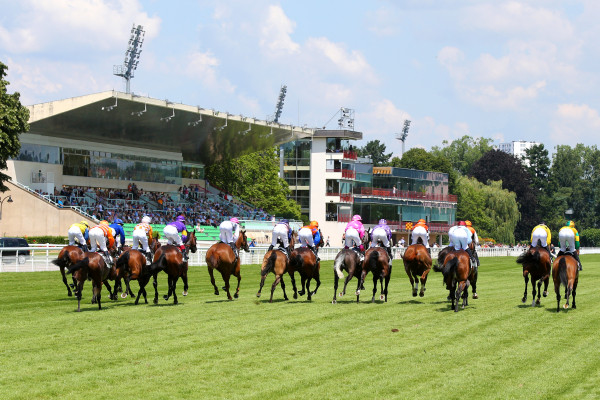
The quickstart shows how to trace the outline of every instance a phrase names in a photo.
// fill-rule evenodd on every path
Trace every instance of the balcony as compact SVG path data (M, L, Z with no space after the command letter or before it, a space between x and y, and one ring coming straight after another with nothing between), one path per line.
M333 196L338 197L340 198L340 202L345 203L352 203L353 201L353 197L351 193L344 193L332 192L328 192L327 191L326 196Z
M390 189L385 189L362 187L360 188L354 188L354 194L356 195L371 196L398 199L421 200L430 201L457 202L457 195L445 195L433 194L411 191L405 191Z
M342 179L348 179L353 180L357 177L355 171L347 169L326 169L326 172L339 173L343 174L342 175Z
M357 160L357 153L353 151L348 150L344 150L343 153L343 159L356 160Z

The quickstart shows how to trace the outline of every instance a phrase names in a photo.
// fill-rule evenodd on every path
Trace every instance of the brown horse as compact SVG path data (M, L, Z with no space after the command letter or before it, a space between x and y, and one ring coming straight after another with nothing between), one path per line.
M276 277L271 289L270 303L272 303L274 290L280 281L281 284L285 300L289 300L285 291L285 284L283 278L283 276L288 270L290 260L286 254L281 250L277 249L274 249L269 251L265 254L261 268L261 278L259 290L256 296L260 297L266 276L272 271ZM295 232L293 232L289 245L288 254L290 254L295 245Z
M219 296L219 291L216 285L213 270L215 269L219 271L225 283L225 290L229 300L233 300L230 291L230 286L229 282L231 274L237 278L237 286L236 291L233 297L238 299L239 295L241 277L240 273L241 261L240 256L236 257L230 245L224 242L220 242L212 245L206 253L206 261L211 281L214 288L214 294ZM241 230L235 245L238 250L242 249L249 253L249 247L247 241L246 230Z
M337 302L336 297L339 279L345 279L342 271L346 271L348 274L344 281L344 286L342 292L339 293L339 297L343 297L346 293L346 289L347 285L352 278L352 277L356 277L359 284L360 284L360 279L362 272L362 262L360 261L359 254L356 250L350 249L342 249L336 256L334 263L334 292L332 304L336 304ZM363 238L362 243L365 249L367 248L370 242L370 234L367 232ZM364 290L364 286L358 286L356 290Z
M155 291L154 304L158 304L158 289L157 278L158 272L163 271L168 275L168 293L162 297L168 301L172 294L174 299L174 304L178 304L176 292L176 284L179 278L182 278L184 286L183 296L187 296L188 290L187 272L188 270L188 262L183 260L183 256L179 248L173 245L166 245L158 248L154 255L153 262L148 268L149 273L153 275L153 284ZM185 243L186 248L193 253L197 251L195 231L191 231Z
M100 310L101 308L101 295L102 283L106 286L111 299L116 299L116 294L112 293L110 285L108 283L108 279L113 279L116 277L115 268L109 268L104 261L104 259L100 254L93 252L85 252L83 258L73 265L68 268L68 273L72 274L77 283L77 288L75 292L78 300L78 306L77 311L80 312L81 295L84 283L88 279L92 281L93 289L93 293L92 304L97 303Z
M373 294L371 302L375 302L375 295L377 291L377 281L379 280L381 287L381 291L380 300L387 302L388 286L391 274L392 266L389 260L388 254L385 248L379 247L370 247L365 254L365 258L363 262L361 275L356 293L357 303L359 302L360 290L364 283L365 278L368 272L373 273L373 284L374 282ZM383 282L385 278L385 287L384 289Z
M310 301L313 295L315 295L321 283L320 280L320 261L318 261L314 252L309 247L301 247L292 251L288 273L291 279L294 292L294 299L297 299L298 295L302 296L308 291L307 299ZM302 287L301 291L297 293L294 274L297 270L300 274ZM320 242L315 245L317 249L324 246L324 240L319 228L320 238ZM312 293L309 288L311 279L315 279L317 285Z
M471 267L470 258L467 252L463 250L456 250L448 247L442 251L446 254L438 256L443 257L443 261L434 267L434 271L443 273L445 285L450 291L450 296L452 303L452 307L457 313L459 305L459 298L463 298L462 309L468 304L468 288L470 284L469 278L473 276L475 269Z
M578 285L578 264L575 258L569 254L559 252L558 256L554 261L552 269L552 273L557 301L557 312L560 312L560 299L561 301L560 288L561 285L565 286L565 291L566 303L563 307L568 310L569 306L569 298L572 293L573 299L572 309L576 309L576 300L575 302L577 283Z
M529 275L531 275L533 301L531 306L540 305L540 297L542 293L541 286L544 282L544 287L543 296L546 297L548 288L551 269L551 260L550 253L543 247L535 246L530 246L527 250L517 258L516 262L523 265L523 275L525 283L525 289L522 301L524 304L527 300L527 288L529 280ZM537 301L536 298L536 280L537 282Z
M121 291L121 279L124 279L126 284L126 291L121 294L121 298L126 298L128 294L133 297L134 295L130 287L130 280L137 280L140 287L137 298L139 300L140 291L142 291L147 304L145 287L149 280L149 275L147 272L147 260L144 253L130 248L130 246L126 245L121 248L121 252L119 258L116 260L115 265L117 276L115 286L115 291ZM153 255L156 251L162 244L156 239L149 242L149 250ZM140 253L144 258L144 260L139 259L137 254L133 257L131 256L135 253L127 254L130 252ZM137 300L135 304L139 304Z
M72 276L73 282L70 286L66 279L65 269L66 269L75 264L83 258L84 253L82 249L76 246L69 246L71 245L63 247L60 252L57 259L53 260L52 263L58 266L60 270L62 277L63 282L68 290L68 296L72 296L71 288L75 289L77 283L76 279Z
M409 245L402 257L405 269L410 281L412 288L412 296L416 298L418 290L419 278L421 283L421 290L418 296L423 297L426 289L425 286L427 278L432 266L432 259L426 247L421 243Z

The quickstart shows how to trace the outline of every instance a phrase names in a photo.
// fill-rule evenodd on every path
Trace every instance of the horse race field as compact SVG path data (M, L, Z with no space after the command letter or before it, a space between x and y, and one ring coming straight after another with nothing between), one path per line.
M194 398L237 399L303 398L318 399L388 399L392 398L453 399L505 399L600 398L600 289L600 255L581 256L584 268L577 291L577 308L556 313L556 300L553 290L540 307L531 308L531 293L526 304L521 303L524 286L520 267L513 258L482 258L478 288L479 298L457 313L451 312L439 273L430 272L425 298L413 298L401 261L394 261L388 303L370 303L372 283L369 275L359 304L355 303L356 280L351 280L349 294L332 305L333 285L332 261L322 263L323 284L311 303L292 299L289 278L285 278L290 301L284 303L280 286L276 289L274 304L268 303L273 274L268 277L261 299L255 297L259 282L259 265L243 266L240 298L230 302L224 295L214 296L205 267L191 267L189 296L179 296L180 305L174 306L161 299L166 290L166 275L159 275L160 305L134 305L131 298L111 302L103 289L103 311L90 304L91 284L86 282L81 314L76 312L77 300L68 296L58 272L0 273L0 399L36 399L55 398L190 399Z

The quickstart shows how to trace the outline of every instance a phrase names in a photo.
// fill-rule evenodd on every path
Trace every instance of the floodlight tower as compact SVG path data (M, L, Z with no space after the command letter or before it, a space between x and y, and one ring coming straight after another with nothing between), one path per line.
M282 85L279 94L273 121L274 122L278 123L278 121L281 115L283 106L287 91L287 87L286 85Z
M396 139L402 141L402 152L401 157L402 157L405 151L405 141L408 135L408 133L411 121L409 120L405 120L404 123L403 130L402 128L402 133L397 133L396 135Z
M354 116L355 112L353 109L347 108L342 107L340 110L340 117L338 120L338 128L343 129L347 128L351 130L354 130Z
M126 82L126 93L130 94L130 81L134 76L134 72L138 65L141 52L141 48L144 40L145 32L140 24L136 27L134 23L131 30L131 34L123 65L115 65L113 68L113 74L124 78Z

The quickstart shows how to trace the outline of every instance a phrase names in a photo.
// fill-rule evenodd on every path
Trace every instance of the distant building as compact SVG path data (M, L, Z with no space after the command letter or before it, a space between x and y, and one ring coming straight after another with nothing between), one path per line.
M497 146L497 149L506 153L510 154L514 156L518 159L523 159L526 155L526 150L534 146L542 144L540 142L524 141L513 141L508 143L502 143Z

